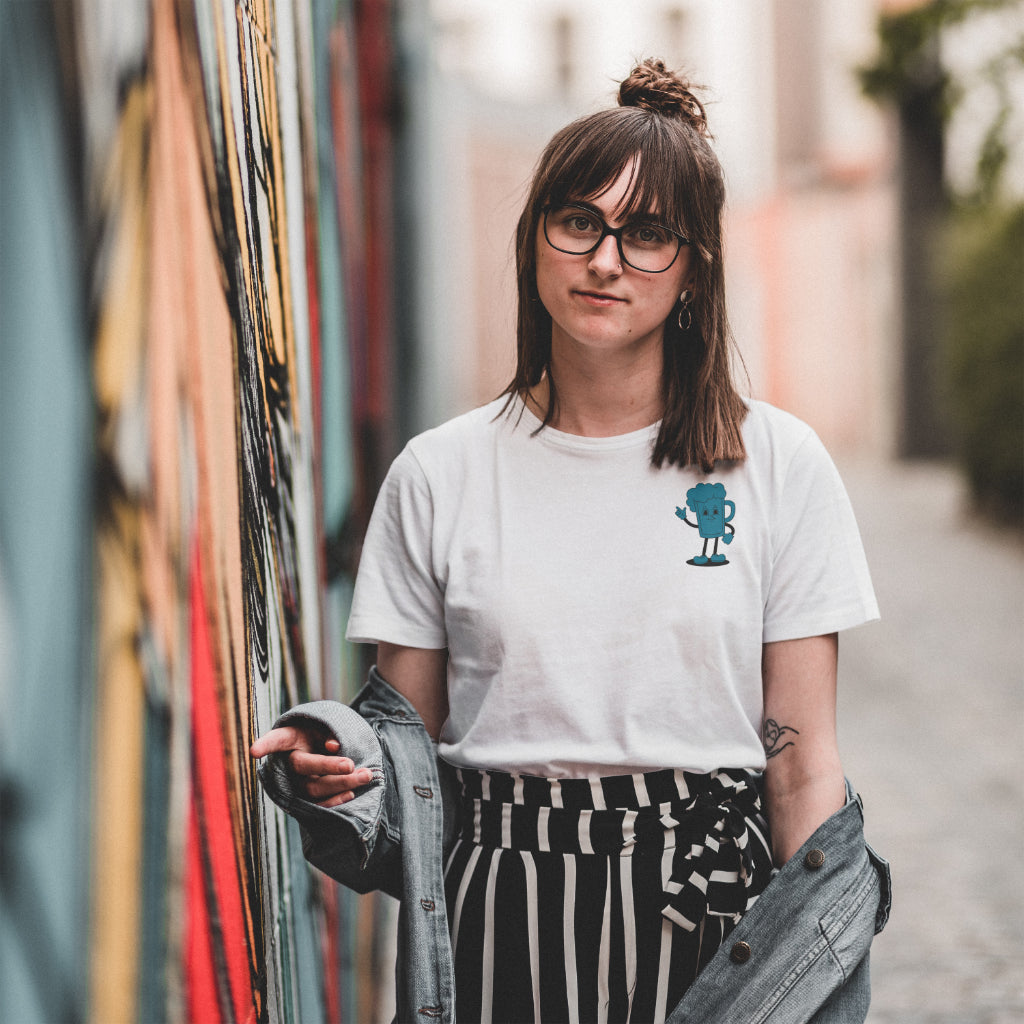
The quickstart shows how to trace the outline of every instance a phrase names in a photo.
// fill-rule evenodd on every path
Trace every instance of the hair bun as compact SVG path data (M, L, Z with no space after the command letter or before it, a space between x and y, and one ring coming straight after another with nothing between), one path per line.
M680 77L666 67L663 61L655 59L647 59L636 66L627 78L620 84L618 101L620 106L631 106L657 113L663 116L683 120L701 135L708 135L707 117L704 106Z

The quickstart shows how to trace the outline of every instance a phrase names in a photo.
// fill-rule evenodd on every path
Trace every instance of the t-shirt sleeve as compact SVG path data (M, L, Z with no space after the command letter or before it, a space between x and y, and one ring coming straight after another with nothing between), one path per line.
M771 572L763 623L763 643L826 634L855 626L880 617L858 528L847 493L832 460L813 431L800 445L791 460L774 503Z
M407 446L392 465L379 491L362 549L346 636L352 642L385 642L414 647L440 649L447 646L443 592L433 568L432 547L434 507L428 482L418 460Z

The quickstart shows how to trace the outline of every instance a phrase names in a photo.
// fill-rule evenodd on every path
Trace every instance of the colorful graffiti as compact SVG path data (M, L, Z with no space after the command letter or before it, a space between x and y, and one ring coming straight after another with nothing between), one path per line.
M89 804L88 908L88 983L72 1017L100 1020L373 1020L389 968L374 961L383 906L343 893L304 864L297 830L260 795L247 754L248 745L287 705L310 697L351 695L362 670L341 638L358 544L391 435L389 277L385 239L390 236L390 110L378 100L390 78L389 3L254 0L151 0L135 48L95 29L120 15L115 0L79 0L72 21L85 165L83 212L92 242L85 265L92 302L92 384L95 407L95 650Z

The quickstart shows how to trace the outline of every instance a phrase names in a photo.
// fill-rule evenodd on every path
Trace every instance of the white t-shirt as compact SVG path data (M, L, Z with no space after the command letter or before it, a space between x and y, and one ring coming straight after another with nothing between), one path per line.
M869 621L878 614L857 526L840 478L816 434L797 418L754 400L742 427L748 458L705 475L693 467L653 469L649 456L659 425L616 437L586 438L547 428L519 402L504 416L501 399L414 438L394 462L379 494L363 548L347 635L350 640L447 649L450 716L441 733L440 754L457 765L562 777L628 773L669 767L704 772L722 767L763 768L761 643L828 633Z

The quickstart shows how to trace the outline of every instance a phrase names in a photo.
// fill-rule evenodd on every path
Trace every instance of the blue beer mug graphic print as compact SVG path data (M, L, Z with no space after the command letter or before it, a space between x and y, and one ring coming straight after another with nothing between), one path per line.
M685 524L698 530L698 534L703 540L702 553L687 561L691 565L712 567L730 564L724 554L718 553L719 541L727 545L731 543L735 535L735 528L729 525L735 514L735 503L726 498L726 489L722 483L699 483L687 491L686 506L694 513L695 521L688 519L686 509L677 507L675 513ZM707 554L709 539L714 541L712 555ZM726 516L727 505L729 510Z

